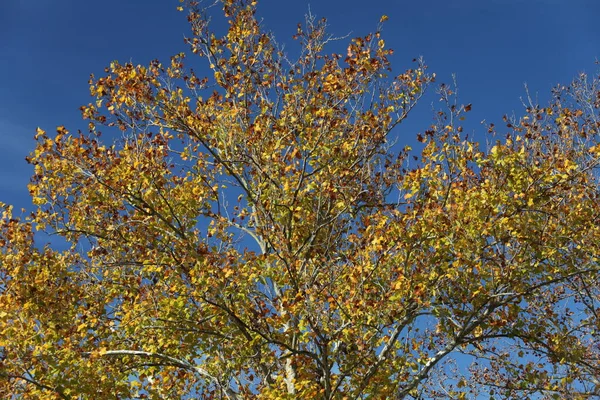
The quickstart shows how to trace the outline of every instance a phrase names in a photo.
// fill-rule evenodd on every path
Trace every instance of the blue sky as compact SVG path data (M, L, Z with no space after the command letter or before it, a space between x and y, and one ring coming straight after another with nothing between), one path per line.
M551 87L559 83L568 83L579 71L596 72L595 60L600 57L600 2L592 0L369 0L261 0L259 4L259 13L268 29L275 33L279 42L291 43L295 27L309 9L319 17L327 17L331 33L337 35L363 35L373 30L382 14L390 16L384 28L386 43L396 51L392 61L396 73L410 67L412 58L423 56L431 71L437 74L438 82L449 82L454 72L458 78L461 102L473 104L472 121L500 122L504 113L520 113L520 97L524 95L523 83L527 83L531 92L545 102ZM104 67L114 60L144 64L155 58L167 61L169 56L185 49L182 37L189 32L185 16L176 11L177 0L0 0L0 170L0 201L11 203L18 207L30 207L26 186L32 170L23 159L33 147L32 137L37 126L50 131L60 124L72 131L86 128L77 108L90 101L87 82L90 73L101 75ZM430 95L402 128L401 136L409 142L432 122L431 104L436 99Z

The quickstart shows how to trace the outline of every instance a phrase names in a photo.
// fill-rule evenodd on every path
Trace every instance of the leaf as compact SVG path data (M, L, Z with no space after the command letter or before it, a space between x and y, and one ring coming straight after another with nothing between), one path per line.
M402 133L394 128L408 117L435 77L423 63L394 73L381 31L347 41L347 57L326 53L330 39L325 21L311 20L297 28L298 52L286 53L259 19L255 1L222 0L218 7L194 1L180 1L193 32L185 41L194 57L194 70L186 52L144 66L112 61L103 76L90 78L91 103L81 108L89 132L72 133L60 125L53 137L38 127L36 145L28 159L35 171L28 186L34 209L20 218L0 202L0 339L3 379L0 394L13 398L217 398L312 399L480 397L484 396L585 398L594 383L600 351L597 345L600 242L597 127L600 78L581 76L567 87L555 89L549 106L529 107L518 122L505 118L508 131L499 135L492 124L467 137L456 123L473 105L457 106L456 89L442 85L437 92L445 105L416 137L421 146L404 146ZM474 362L469 368L452 368L457 353L469 354ZM226 32L214 32L209 22L225 18ZM193 71L210 67L212 75L198 78ZM488 151L480 150L481 143L492 143ZM38 230L53 235L47 242Z

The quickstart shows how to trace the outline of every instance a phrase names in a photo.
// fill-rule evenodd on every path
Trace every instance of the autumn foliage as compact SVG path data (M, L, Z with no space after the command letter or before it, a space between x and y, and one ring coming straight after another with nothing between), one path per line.
M569 86L556 88L549 106L529 105L524 116L473 140L466 137L460 124L471 107L458 105L449 86L438 86L442 107L435 124L418 136L423 148L416 152L398 145L408 138L399 126L434 79L422 63L393 75L380 31L350 40L345 54L328 54L325 22L308 18L295 35L300 51L293 61L255 19L255 1L220 0L229 29L220 37L207 22L219 10L191 0L182 7L190 21L189 54L176 54L167 65L155 60L145 67L113 62L102 77L89 80L93 102L81 109L89 132L73 134L61 126L54 136L38 129L37 146L28 159L36 170L29 187L37 211L18 219L6 204L0 222L0 395L9 398L105 399L114 398L298 399L473 398L589 398L600 395L599 297L600 209L598 178L600 82L582 75ZM36 229L60 236L66 245L59 248L34 244ZM208 77L195 75L194 64L211 71Z

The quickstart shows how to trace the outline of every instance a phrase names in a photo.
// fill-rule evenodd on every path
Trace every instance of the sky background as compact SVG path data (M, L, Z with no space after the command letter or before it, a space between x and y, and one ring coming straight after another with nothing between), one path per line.
M455 73L459 84L461 102L474 104L469 119L477 123L482 120L499 123L504 114L521 114L521 97L525 95L524 82L532 94L538 96L542 105L548 101L550 89L558 83L568 84L574 76L583 71L593 74L599 70L595 62L600 56L600 1L588 0L368 0L261 0L259 4L259 14L266 28L274 32L279 42L292 44L296 26L309 9L318 17L327 17L331 34L357 36L373 32L382 14L390 16L382 33L387 45L395 50L392 62L396 74L411 67L413 58L423 56L431 72L435 72L439 82L450 82ZM182 39L189 31L185 15L176 11L178 0L0 0L0 201L27 208L31 208L26 186L33 169L23 160L34 147L33 134L38 126L50 132L61 124L74 132L87 126L80 116L79 107L90 102L87 80L90 74L102 75L103 69L113 60L145 64L156 57L166 63L170 56L186 49ZM436 100L432 90L408 121L399 128L399 137L410 145L417 133L426 129L432 122L432 107ZM336 50L346 49L343 41Z

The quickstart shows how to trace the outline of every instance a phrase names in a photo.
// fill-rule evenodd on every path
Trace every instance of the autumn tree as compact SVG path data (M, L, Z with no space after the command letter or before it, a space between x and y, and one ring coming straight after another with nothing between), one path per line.
M36 168L29 187L36 209L31 215L19 218L4 204L0 228L0 394L7 398L90 398L363 399L406 398L589 398L600 395L599 301L600 207L598 187L600 79L581 76L569 87L557 87L549 106L529 104L523 117L499 129L489 126L486 140L467 139L460 124L470 107L457 104L450 86L437 89L444 108L437 114L438 122L418 136L422 150L401 149L398 127L434 79L421 63L398 75L392 74L380 31L350 40L344 54L328 54L325 22L310 18L296 30L299 56L292 60L256 20L254 0L220 0L229 31L219 36L207 23L215 9L193 0L184 5L192 31L187 41L191 54L176 54L167 65L155 60L145 67L113 62L102 77L89 80L93 102L81 109L89 132L73 134L60 126L54 136L38 129L36 148L28 160ZM66 251L34 243L36 229L60 236L67 244ZM213 72L205 78L192 72L196 57L202 59Z

